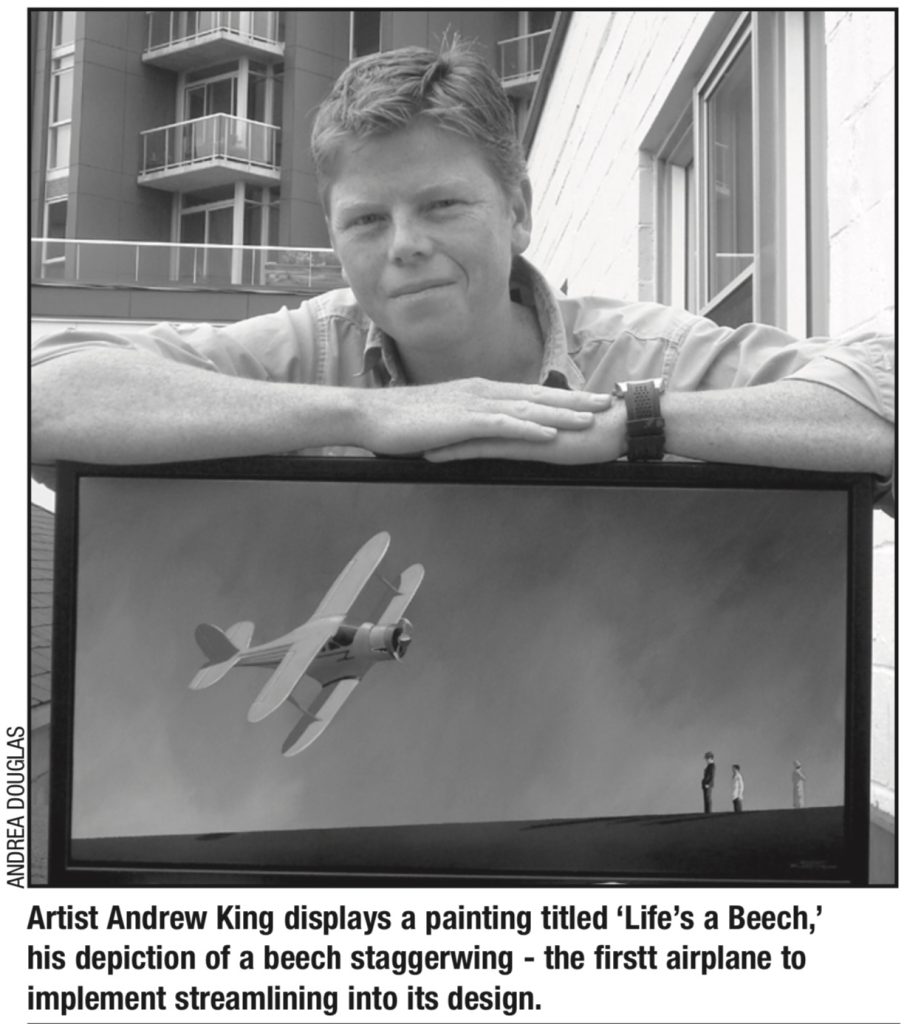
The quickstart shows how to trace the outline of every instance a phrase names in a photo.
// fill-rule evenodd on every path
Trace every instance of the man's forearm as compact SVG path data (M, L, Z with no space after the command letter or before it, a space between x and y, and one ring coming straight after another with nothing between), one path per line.
M353 443L348 436L354 419L349 415L350 397L348 389L273 383L226 376L166 362L153 355L92 351L38 365L32 372L32 458L38 462L71 459L106 463L154 462L264 454L320 445Z
M594 424L594 414L610 405L610 396L477 379L389 389L247 380L172 363L144 353L93 350L36 366L32 380L32 461L43 463L64 459L108 463L144 463L282 453L326 446L348 446L391 455L413 454L479 437L515 440L542 445L551 443L559 433L588 431Z
M894 426L844 394L824 385L802 381L782 381L755 387L695 392L666 392L661 400L667 454L705 461L816 470L868 472L887 477L893 469ZM542 445L486 439L455 444L428 453L432 461L474 458L512 458L578 464L611 461L627 454L626 417L624 401L616 401L611 408L598 414L592 430L560 432L552 443Z
M803 469L869 472L887 476L892 470L894 454L894 427L869 409L828 386L802 381L783 381L751 388L702 392L666 392L661 401L666 427L666 447L670 454L708 461L776 466Z

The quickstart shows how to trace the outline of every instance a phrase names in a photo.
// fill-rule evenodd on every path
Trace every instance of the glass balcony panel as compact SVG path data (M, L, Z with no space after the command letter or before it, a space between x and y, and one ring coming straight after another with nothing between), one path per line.
M268 39L273 35L271 27L273 20L271 11L251 11L249 30L251 35L256 38Z
M291 248L274 246L217 244L212 240L231 236L232 209L202 212L182 217L182 235L187 241L179 243L133 242L47 238L32 239L31 273L33 283L62 283L90 286L236 289L259 288L310 294L345 287L338 261L332 250ZM278 208L270 207L270 231L274 236L278 229Z
M221 161L224 168L257 168L264 172L278 172L280 129L275 126L224 115L217 114L143 132L143 160L139 175L163 172L179 173L200 162Z
M262 44L268 47L279 46L283 41L282 21L275 11L204 10L182 11L148 11L148 36L147 52L200 44L211 36L222 34L252 43Z
M151 50L168 45L174 37L173 23L174 11L149 11L148 16L148 43L147 48Z

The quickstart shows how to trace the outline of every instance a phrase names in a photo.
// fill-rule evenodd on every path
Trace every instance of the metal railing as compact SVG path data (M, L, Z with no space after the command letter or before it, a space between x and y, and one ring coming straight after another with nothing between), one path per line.
M258 288L285 291L301 290L319 292L345 287L339 262L331 249L266 246L242 246L178 243L47 238L32 238L31 243L31 276L33 284L50 283L90 286L126 287L156 287L222 289Z
M140 173L144 174L161 171L182 169L202 161L225 160L231 163L273 170L279 170L280 148L280 127L220 113L142 131L142 158Z
M500 74L503 84L514 81L534 79L539 76L549 39L551 35L551 29L549 29L498 41Z
M280 46L284 41L281 37L281 22L278 11L270 10L250 11L228 10L160 10L148 12L148 34L145 55L152 56L156 51L167 50L178 45L188 46L203 42L206 38L214 35L227 34L242 40Z

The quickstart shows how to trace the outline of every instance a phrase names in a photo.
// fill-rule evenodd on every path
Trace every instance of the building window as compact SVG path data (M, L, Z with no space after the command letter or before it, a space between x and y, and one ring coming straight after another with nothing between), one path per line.
M184 118L191 120L218 113L233 115L238 114L239 65L237 61L196 72L187 74L184 95Z
M701 172L700 176L703 262L701 311L716 319L746 322L753 319L751 280L754 268L753 211L753 98L750 32L748 28L698 87L697 117L700 133Z
M381 10L364 9L350 12L351 25L350 30L350 60L372 53L381 51Z
M279 188L263 187L240 182L178 195L179 238L178 265L174 272L176 279L198 283L227 285L248 282L260 283L267 256L255 248L276 245L279 229Z
M73 92L73 55L52 58L51 68L50 101L48 124L48 171L63 172L69 167Z
M49 201L45 204L42 255L42 279L61 275L65 265L66 253L65 249L66 227L68 211L68 197L63 197Z
M70 10L58 10L53 12L52 46L55 50L65 47L70 47L74 45L75 37L75 27L76 11Z
M818 276L819 245L826 232L815 189L809 187L807 169L819 144L810 116L823 98L824 82L815 71L814 48L824 46L822 12L756 11L739 16L690 77L681 78L664 109L679 112L656 127L643 146L655 158L657 299L682 306L730 327L753 320L777 325L799 335L813 334L820 321L821 297L813 293Z

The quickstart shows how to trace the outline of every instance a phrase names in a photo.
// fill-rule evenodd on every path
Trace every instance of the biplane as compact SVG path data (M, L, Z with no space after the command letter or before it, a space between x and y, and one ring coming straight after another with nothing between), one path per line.
M393 593L377 623L350 624L349 610L377 569L389 546L391 536L385 531L375 535L361 547L334 582L310 618L294 630L270 642L251 646L254 624L244 620L224 630L206 623L196 627L195 639L208 660L191 681L190 688L197 690L212 686L235 666L278 666L249 708L248 721L260 722L288 701L297 709L301 716L282 746L282 753L289 757L308 747L325 729L369 669L380 660L401 660L412 639L411 623L403 615L425 576L423 565L413 564L402 572L396 585L376 575Z

